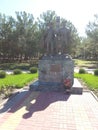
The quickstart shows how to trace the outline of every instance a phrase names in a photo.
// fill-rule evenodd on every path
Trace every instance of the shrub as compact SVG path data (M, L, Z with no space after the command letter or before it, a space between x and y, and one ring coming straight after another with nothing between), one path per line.
M36 67L32 67L29 69L31 73L37 73L37 68Z
M21 74L23 72L19 69L15 69L13 72L13 74L17 75L15 74Z
M29 70L30 66L31 67L29 63L2 63L4 64L0 64L0 69L5 70L11 70L18 69L25 70Z
M21 63L17 64L19 63L15 63L11 65L9 69L13 69L11 70L17 69L24 70L28 70L30 66L28 63Z
M98 76L98 70L97 68L94 72L94 75Z
M6 72L4 71L0 71L0 78L5 78L6 76Z
M86 73L85 69L79 69L79 74L85 74Z

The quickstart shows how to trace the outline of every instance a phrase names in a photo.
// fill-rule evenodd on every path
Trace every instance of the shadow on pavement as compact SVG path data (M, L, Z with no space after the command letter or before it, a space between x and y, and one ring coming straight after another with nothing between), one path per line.
M10 100L7 101L4 105L2 109L0 109L0 113L6 112L7 111L11 113L13 113L24 107L25 107L25 109L27 113L23 113L23 118L26 119L31 117L32 116L34 112L42 111L44 110L51 104L58 101L67 101L70 96L70 94L65 94L62 92L41 92L24 91L22 92L21 92L16 96ZM31 102L34 101L36 102Z
M26 119L31 117L34 112L41 111L45 110L50 104L58 101L67 101L70 95L65 95L62 93L58 93L60 92L56 93L58 92L44 92L40 93L40 94L37 98L35 103L34 104L30 104L30 105L29 109L27 106L26 109L28 112L23 115L23 118Z
M0 113L9 112L14 109L18 107L20 103L21 104L23 101L24 99L25 101L25 98L28 94L29 91L23 91L14 96L9 98L3 105L0 109Z

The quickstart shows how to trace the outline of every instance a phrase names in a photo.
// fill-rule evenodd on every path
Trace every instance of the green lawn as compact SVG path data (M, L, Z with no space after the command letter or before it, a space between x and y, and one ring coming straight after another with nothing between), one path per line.
M12 75L7 75L6 78L1 78L0 81L0 89L3 87L10 87L11 86L17 88L21 88L28 84L29 82L34 80L34 79L38 77L38 73L34 73L36 74L26 74Z
M38 78L38 73L34 73L36 74L26 74L12 75L7 75L6 78L0 79L0 89L3 87L10 87L11 86L17 88L21 88L28 84L30 82L37 78ZM75 78L79 78L83 80L90 89L94 90L94 89L98 90L98 76L95 76L91 74L83 74L75 73L74 76Z
M91 74L81 74L75 73L74 76L75 78L79 78L82 79L91 90L98 90L98 76L95 76Z
M98 66L98 61L90 61L77 59L74 59L75 65L81 67L93 68L97 68Z

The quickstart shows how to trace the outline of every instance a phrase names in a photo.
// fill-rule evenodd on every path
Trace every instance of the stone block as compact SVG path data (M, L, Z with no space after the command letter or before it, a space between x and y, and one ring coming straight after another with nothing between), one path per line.
M74 81L73 87L72 85L70 92L71 91L72 94L82 94L83 90L83 87L78 80L78 79L75 78Z
M74 63L72 59L67 55L57 55L53 56L49 55L51 56L43 56L39 61L39 83L42 87L43 84L47 84L45 85L52 83L53 85L57 84L61 84L63 85L64 78L65 79L67 79L65 78L70 77L71 81L71 84L73 84L73 80L74 68Z

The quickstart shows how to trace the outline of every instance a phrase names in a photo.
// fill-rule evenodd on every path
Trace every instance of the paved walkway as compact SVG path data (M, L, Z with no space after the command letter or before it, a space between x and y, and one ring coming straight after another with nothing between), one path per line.
M75 95L65 94L61 92L31 92L26 90L21 92L10 100L7 101L0 109L0 130L98 130L98 103L90 92L83 92L83 94L81 95Z

